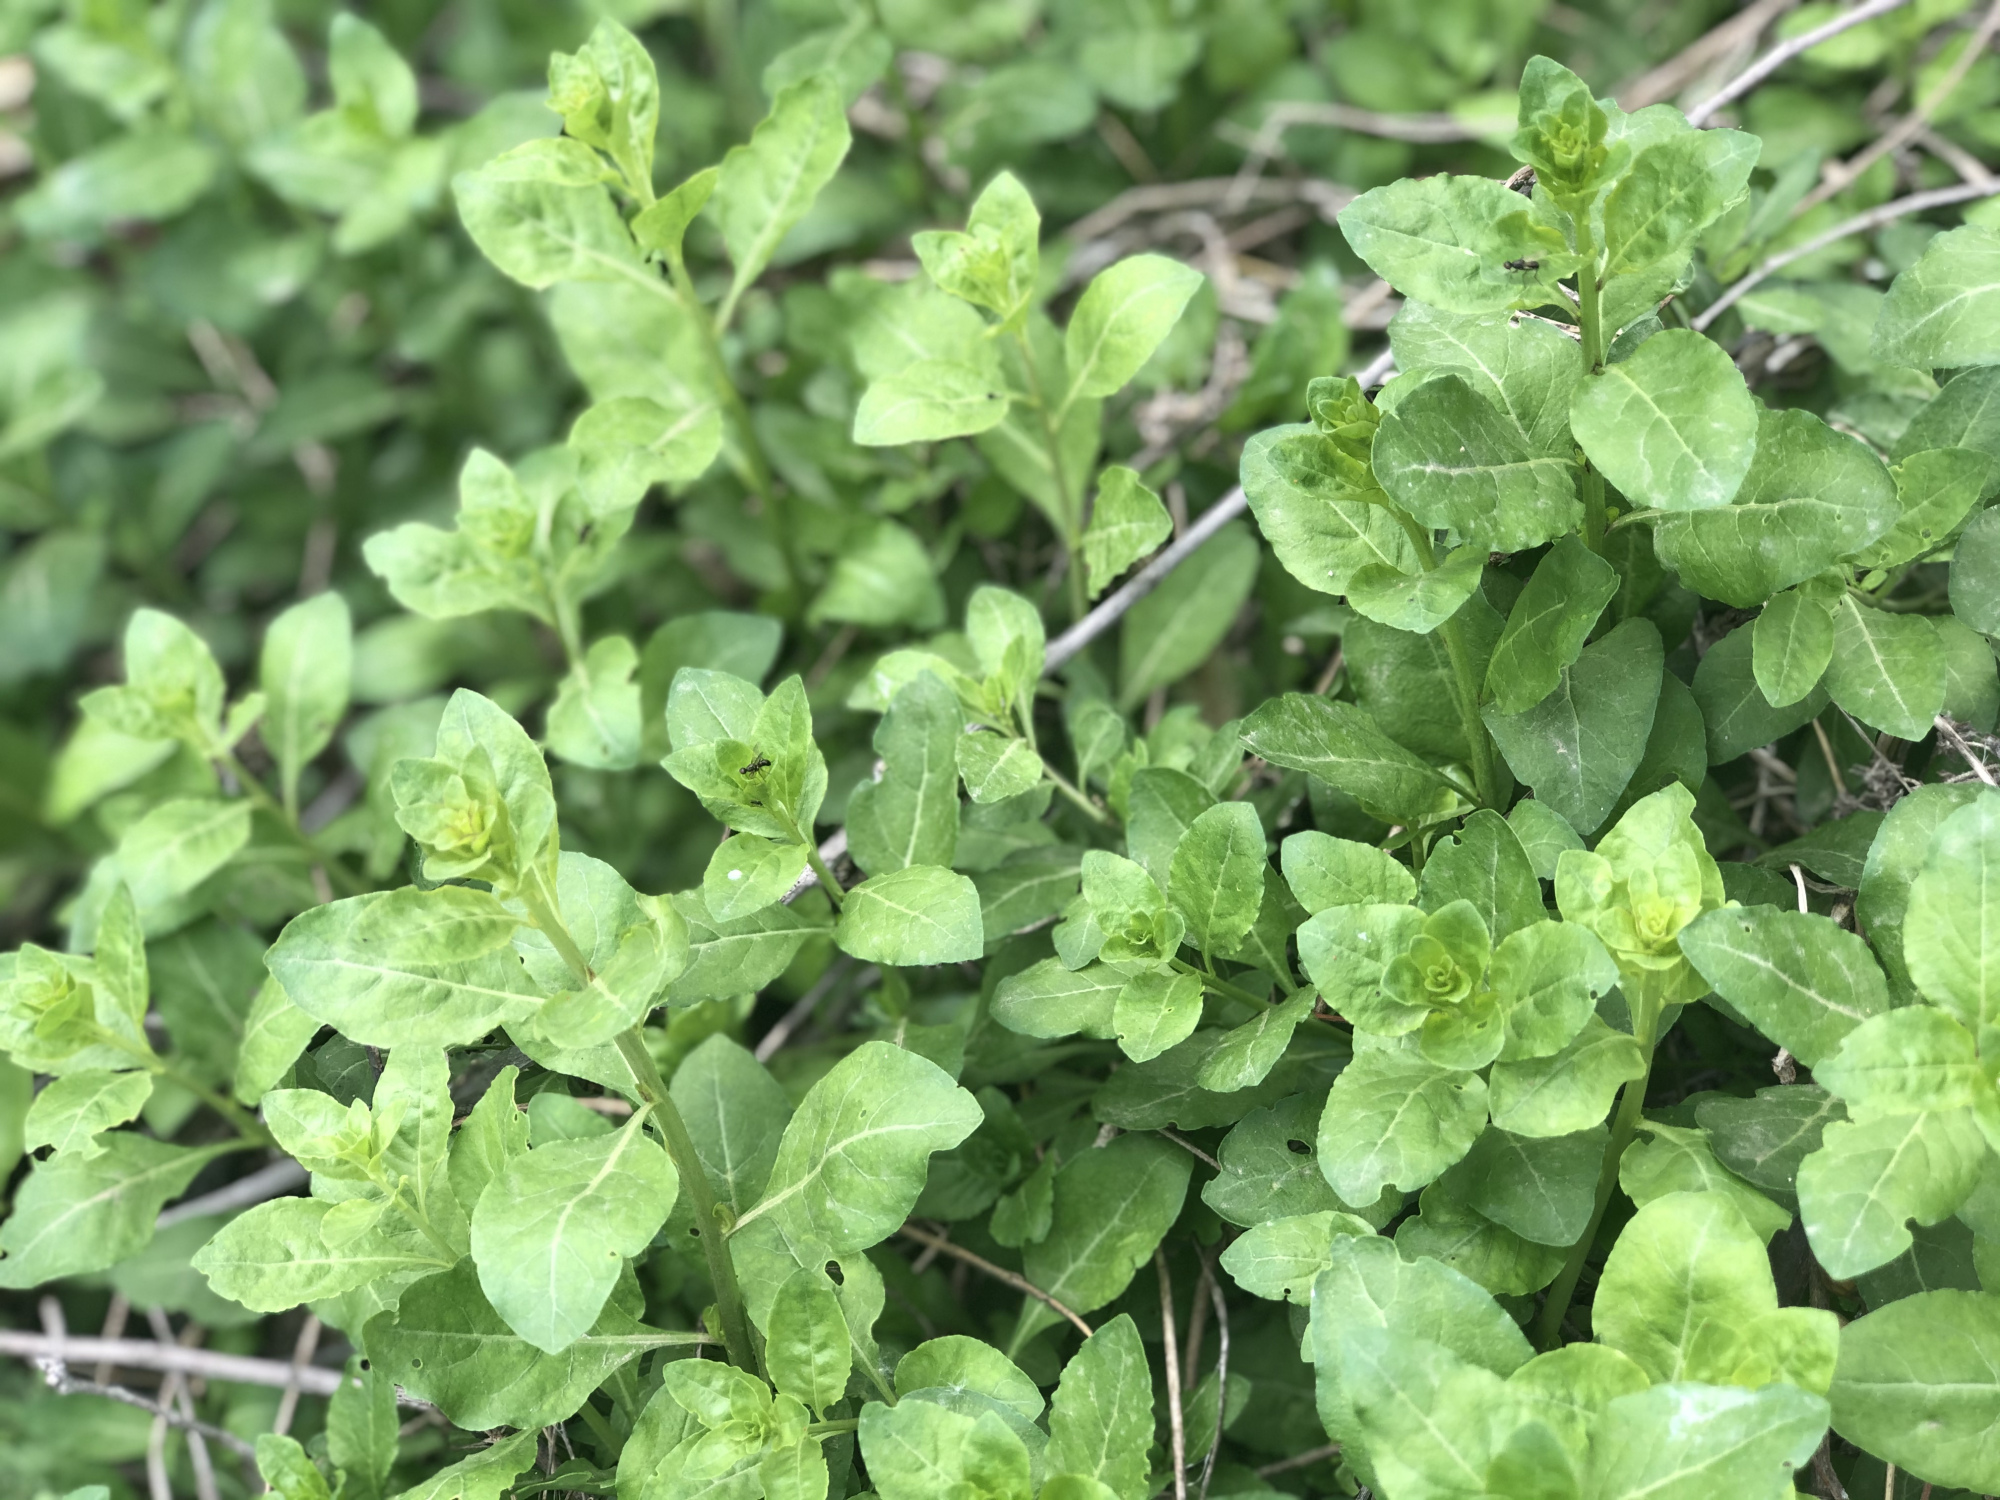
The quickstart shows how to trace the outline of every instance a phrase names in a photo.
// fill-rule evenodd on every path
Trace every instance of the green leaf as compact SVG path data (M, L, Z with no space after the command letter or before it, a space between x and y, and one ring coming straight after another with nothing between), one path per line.
M1594 831L1609 817L1643 757L1657 707L1663 655L1659 634L1648 620L1627 620L1581 653L1552 694L1521 714L1507 715L1491 704L1482 714L1510 769L1562 818L1579 830Z
M1831 658L1834 644L1833 615L1824 600L1790 589L1774 597L1756 619L1753 629L1753 668L1760 691L1771 705L1780 707L1803 700L1820 681Z
M687 968L670 984L669 1000L677 1005L753 992L774 980L788 966L806 940L825 929L824 922L805 911L782 904L765 907L747 917L727 922L710 916L696 891L673 896L672 906L688 926L689 959Z
M1658 266L1679 275L1702 232L1742 197L1762 143L1755 136L1728 130L1679 131L1635 152L1630 165L1604 201L1603 228L1606 279L1636 275Z
M1934 236L1918 259L1894 279L1876 323L1870 354L1884 363L1927 370L2000 364L2000 342L1994 331L2000 324L2000 236L1987 228L1969 225Z
M1202 983L1197 976L1158 970L1147 970L1127 978L1113 1005L1111 1030L1122 1051L1135 1062L1146 1062L1188 1038L1202 1018Z
M153 1075L142 1071L120 1073L92 1067L54 1078L37 1094L22 1123L21 1148L26 1151L49 1145L54 1156L96 1157L106 1148L97 1137L104 1131L133 1119L153 1092Z
M285 1500L330 1500L330 1493L324 1478L297 1441L289 1437L272 1433L259 1434L256 1444L256 1461L259 1472L273 1493Z
M1297 937L1300 962L1329 1006L1363 1029L1382 1035L1404 1035L1422 1025L1426 1009L1384 993L1385 971L1424 936L1424 914L1413 907L1389 904L1337 905L1318 913L1300 927Z
M994 1019L1011 1031L1033 1037L1056 1038L1080 1032L1102 1041L1115 1037L1114 1006L1127 981L1125 975L1105 964L1093 964L1072 972L1058 959L1046 959L1000 981L991 1006Z
M1383 850L1313 830L1287 836L1280 849L1281 865L1287 885L1310 915L1333 906L1355 904L1407 904L1416 897L1417 883L1407 867Z
M1988 635L2000 635L2000 555L2000 511L1981 511L1964 529L1954 547L1949 584L1953 613L1966 625Z
M1695 511L1727 505L1743 484L1758 443L1759 415L1740 374L1722 347L1693 331L1671 330L1648 339L1629 359L1610 365L1578 386L1571 404L1571 428L1591 463L1634 504L1676 511Z
M711 857L702 884L703 903L711 916L726 922L742 918L782 900L806 871L808 850L804 845L775 842L744 833L725 840Z
M1431 178L1400 180L1367 192L1340 211L1339 226L1357 255L1376 273L1408 297L1453 313L1478 314L1543 303L1547 284L1574 267L1559 232L1529 203L1492 178L1440 174ZM1507 270L1508 263L1535 262L1521 270Z
M329 1400L326 1427L328 1459L342 1478L344 1500L379 1500L385 1493L398 1453L400 1424L393 1380L357 1355L349 1356L340 1384Z
M1892 527L1857 555L1856 561L1866 567L1889 567L1924 556L1941 547L1982 498L1995 467L1992 456L1973 447L1945 447L1908 453L1890 472L1895 481L1900 516ZM1962 555L1965 542L1961 539L1958 550Z
M1506 820L1487 808L1468 817L1457 834L1439 840L1426 857L1419 904L1432 913L1459 899L1472 903L1495 942L1545 919L1546 913L1539 884L1526 852Z
M511 938L520 921L489 894L456 886L426 892L407 887L329 903L305 912L288 924L266 957L271 972L300 1011L362 1044L387 1047L466 1045L505 1021L526 1020L540 998L511 949Z
M863 446L892 446L920 442L933 442L985 432L1005 420L1011 402L996 367L938 360L917 361L894 374L871 382L854 412L853 441Z
M1556 453L1568 440L1570 394L1584 374L1578 343L1551 323L1538 319L1517 319L1504 314L1458 315L1423 301L1406 301L1390 324L1389 337L1398 370L1407 376L1425 376L1440 370L1452 370L1497 410L1529 452Z
M655 64L642 42L616 20L604 19L595 26L585 44L574 54L554 53L550 57L548 106L563 116L567 134L605 152L617 163L631 189L650 195L654 144L659 125L660 93Z
M724 304L731 308L771 262L786 235L798 224L839 169L852 141L840 89L830 78L815 75L780 92L747 143L732 148L724 157L709 210L720 228L735 272Z
M1171 862L1167 894L1186 919L1188 940L1205 953L1228 951L1250 931L1261 905L1266 867L1265 836L1256 809L1247 802L1219 803L1198 815L1176 845Z
M1696 669L1692 690L1703 717L1710 763L1715 766L1734 759L1748 750L1769 744L1807 723L1825 709L1827 700L1824 683L1797 703L1783 708L1770 704L1756 682L1754 671L1754 631L1738 628L1711 646Z
M1479 585L1488 556L1486 548L1468 546L1451 553L1436 569L1415 574L1398 573L1376 564L1360 568L1349 581L1348 599L1351 606L1366 617L1388 626L1418 634L1428 634L1454 616Z
M1172 521L1164 505L1133 469L1117 464L1103 470L1082 542L1089 597L1096 598L1111 581L1140 559L1149 555L1172 534Z
M346 115L391 137L406 137L415 126L419 109L418 83L413 70L378 29L352 13L339 13L330 22L327 71L336 104Z
M978 892L971 879L935 865L915 865L874 876L846 893L835 935L842 950L861 960L904 966L952 963L981 957L984 941Z
M1430 376L1400 400L1383 420L1373 448L1374 471L1384 490L1424 527L1454 529L1479 551L1520 551L1536 546L1581 525L1583 511L1576 493L1576 466L1571 452L1539 452L1527 445L1514 425L1454 371Z
M1864 1124L1883 1118L1961 1107L2000 1115L2000 1101L1980 1062L1973 1034L1947 1014L1927 1006L1905 1007L1874 1017L1846 1036L1838 1050L1815 1067L1815 1080L1841 1099L1853 1121Z
M1791 1215L1720 1164L1703 1133L1643 1120L1639 1128L1647 1138L1630 1144L1619 1161L1619 1187L1641 1207L1671 1193L1713 1193L1728 1199L1763 1244L1790 1226Z
M482 1194L471 1216L472 1251L488 1301L513 1331L547 1354L559 1354L590 1330L599 1317L627 1258L642 1253L670 1211L679 1184L667 1154L642 1132L643 1118L636 1115L623 1129L604 1137L556 1141L511 1158Z
M1824 1090L1809 1084L1761 1088L1751 1100L1716 1096L1698 1102L1695 1115L1718 1162L1762 1191L1790 1200L1795 1194L1797 1168L1805 1155L1818 1148L1825 1125L1846 1117L1842 1105Z
M785 1130L764 1196L738 1220L739 1228L769 1213L793 1240L824 1245L836 1253L865 1248L883 1239L904 1221L922 1189L930 1153L959 1145L985 1118L974 1099L931 1061L883 1042L867 1042L839 1062L812 1087Z
M1220 1263L1244 1290L1267 1300L1288 1301L1303 1307L1310 1304L1313 1283L1319 1272L1331 1268L1331 1244L1341 1235L1370 1235L1374 1231L1365 1221L1346 1213L1323 1211L1304 1215L1273 1218L1256 1225L1232 1241L1220 1257Z
M1061 406L1066 409L1078 398L1110 396L1125 386L1169 334L1202 281L1201 272L1161 255L1145 254L1122 259L1094 276L1079 299L1067 328L1064 341L1069 383Z
M881 778L862 783L849 798L846 817L850 854L864 871L876 875L917 865L950 866L957 847L959 824L956 751L964 716L953 691L933 673L923 672L898 690L873 737L873 747L883 764Z
M1866 942L1822 916L1765 906L1736 907L1704 913L1680 932L1681 951L1724 999L1807 1066L1815 1068L1835 1052L1843 1038L1871 1017L1888 1010L1892 1002L1884 976Z
M1890 613L1865 606L1848 593L1834 600L1834 652L1824 681L1834 703L1868 724L1902 738L1917 740L1928 734L1943 704L1945 685L1945 656L1933 625L1923 616Z
M1875 541L1894 524L1898 513L1892 476L1864 445L1802 411L1765 411L1759 415L1755 455L1732 500L1709 509L1663 516L1654 527L1654 542L1661 561L1681 575L1684 585L1739 607L1753 607L1781 589L1802 582Z
M967 795L977 804L995 804L1032 790L1043 778L1043 761L1025 741L1005 734L973 729L955 737L955 757L958 775L964 779Z
M1519 800L1507 815L1507 820L1527 854L1537 876L1542 879L1553 880L1558 859L1564 850L1584 848L1582 840L1568 823L1543 803L1530 798Z
M970 1336L950 1335L926 1340L896 1363L894 1386L901 1400L920 1392L934 1392L939 1400L947 1393L978 1393L1014 1411L1029 1423L1038 1420L1046 1406L1038 1385L1015 1364L989 1344Z
M658 1330L637 1321L622 1294L615 1294L591 1329L557 1355L546 1354L512 1332L484 1298L473 1262L465 1259L453 1269L431 1275L406 1288L394 1309L371 1317L361 1337L368 1358L394 1372L398 1385L438 1406L453 1422L478 1430L499 1426L540 1427L572 1415L595 1389L617 1369L653 1349L690 1346L702 1336Z
M248 841L251 833L251 807L247 800L183 798L159 803L124 831L115 856L117 868L142 912L154 917L168 904L186 895L226 865Z
M301 770L327 747L348 706L352 665L352 623L349 609L341 595L329 591L283 611L266 630L258 678L267 704L260 735L278 763L287 806L296 803Z
M34 239L92 241L113 224L171 219L184 211L207 191L222 162L213 146L173 129L154 129L112 140L63 163L18 200L14 213L24 232Z
M1496 1128L1484 1131L1465 1156L1442 1176L1439 1186L1488 1219L1534 1243L1566 1248L1584 1232L1590 1218L1609 1133L1600 1124L1560 1137L1523 1137Z
M1191 1173L1193 1159L1177 1147L1151 1136L1126 1134L1101 1147L1084 1150L1065 1162L1056 1177L1053 1216L1048 1236L1022 1250L1025 1277L1072 1310L1084 1316L1121 1295L1180 1214ZM1017 1350L1036 1332L1057 1322L1060 1317L1037 1300L1025 1300L1011 1345Z
M1978 1037L1980 1052L1990 1059L2000 1038L2000 801L1989 794L1954 812L1938 825L1927 859L1910 887L1901 949L1912 980L1923 994L1952 1014Z
M852 1359L849 1331L835 1289L823 1270L806 1266L793 1274L779 1289L767 1320L766 1363L777 1390L796 1398L817 1412L824 1413L845 1395Z
M972 203L965 232L923 232L912 237L912 245L929 276L942 290L993 313L1002 328L1014 327L1034 297L1039 264L1038 243L1041 218L1028 192L1010 172L1000 172Z
M1079 1474L1103 1484L1120 1500L1143 1500L1148 1493L1147 1451L1153 1439L1155 1417L1152 1375L1140 1336L1129 1314L1121 1314L1096 1328L1066 1363L1050 1407L1046 1465L1052 1474Z
M1793 1472L1808 1461L1824 1434L1829 1412L1825 1399L1782 1383L1758 1390L1676 1383L1622 1396L1607 1405L1592 1446L1586 1493L1594 1500L1703 1500L1725 1494L1745 1500L1791 1500Z
M1401 573L1415 572L1420 566L1413 542L1385 505L1380 489L1355 487L1354 478L1335 461L1331 444L1310 423L1266 429L1246 443L1240 465L1241 481L1257 525L1288 572L1306 586L1323 593L1344 594L1353 575L1365 566L1380 565Z
M1562 671L1575 663L1603 609L1618 590L1618 572L1574 536L1565 536L1543 557L1513 606L1487 668L1485 691L1499 714L1520 713L1542 701L1560 684Z
M445 1263L439 1251L408 1229L392 1230L385 1224L337 1244L329 1244L323 1230L336 1205L319 1199L280 1198L252 1207L226 1224L193 1258L192 1266L206 1276L214 1292L259 1312L281 1312L304 1303L328 1299L387 1278L405 1279L439 1270Z
M2000 1335L2000 1300L1989 1294L1943 1290L1922 1292L1887 1305L1847 1324L1840 1333L1840 1360L1830 1394L1834 1428L1843 1437L1929 1484L1978 1491L2000 1483L2000 1383L1995 1380L1991 1351Z
M539 1431L532 1427L502 1439L441 1470L396 1496L394 1500L500 1500L514 1485L519 1476L535 1465L541 1440Z
M1614 1030L1592 1014L1565 1047L1549 1056L1495 1062L1489 1077L1489 1101L1493 1124L1517 1135L1535 1137L1565 1136L1604 1119L1620 1086L1645 1074L1645 1053L1633 1036Z
M38 1163L15 1193L12 1214L0 1227L0 1286L23 1290L60 1277L104 1270L144 1248L152 1238L155 1221L164 1202L182 1192L202 1166L219 1154L218 1148L187 1149L125 1131L107 1136L102 1153L87 1157L73 1153Z
M1154 590L1127 612L1120 633L1119 705L1128 710L1156 689L1172 684L1205 662L1231 629L1254 584L1261 552L1248 528L1233 521L1224 526Z
M1487 1085L1477 1074L1436 1066L1406 1052L1362 1051L1336 1079L1319 1126L1317 1147L1321 1168L1336 1193L1348 1203L1370 1203L1390 1184L1405 1191L1424 1186L1465 1155L1486 1124Z
M1970 1111L1955 1109L1884 1118L1868 1124L1840 1123L1827 1126L1820 1149L1803 1159L1797 1180L1800 1214L1815 1255L1831 1276L1847 1279L1885 1264L1907 1251L1913 1242L1907 1223L1937 1224L1954 1212L1972 1191L1987 1152L1986 1142Z
M1352 704L1294 692L1264 702L1242 722L1242 739L1251 752L1274 765L1305 772L1352 796L1365 805L1397 819L1417 818L1434 807L1447 785L1435 769L1385 735L1366 711Z
M602 183L583 184L551 174L545 156L530 143L474 171L462 172L451 180L462 223L477 246L504 274L538 291L563 281L627 280L651 284L626 225Z
M572 764L598 770L630 770L639 763L641 732L641 687L635 679L640 657L630 641L622 636L608 636L592 644L584 658L563 679L549 711L547 739L550 751Z

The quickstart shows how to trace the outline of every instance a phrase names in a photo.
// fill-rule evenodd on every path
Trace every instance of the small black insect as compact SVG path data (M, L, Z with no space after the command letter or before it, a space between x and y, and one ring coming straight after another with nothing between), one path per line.
M760 772L770 767L773 763L769 757L760 755L749 764L739 768L739 775L749 776Z
M1511 271L1535 271L1539 269L1539 261L1530 259L1516 259L1504 263L1504 269Z

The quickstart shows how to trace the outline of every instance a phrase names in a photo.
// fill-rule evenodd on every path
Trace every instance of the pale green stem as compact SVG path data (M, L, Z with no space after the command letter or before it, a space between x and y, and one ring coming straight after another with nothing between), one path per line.
M1601 316L1601 290L1597 262L1597 251L1592 235L1587 204L1574 214L1580 266L1577 275L1578 315L1582 360L1587 378L1600 372L1604 358ZM1585 510L1583 539L1593 551L1602 551L1606 528L1606 500L1603 475L1586 460L1582 475L1582 493Z
M1100 825L1111 826L1113 819L1094 803L1078 788L1044 760L1043 765L1044 774L1062 795Z

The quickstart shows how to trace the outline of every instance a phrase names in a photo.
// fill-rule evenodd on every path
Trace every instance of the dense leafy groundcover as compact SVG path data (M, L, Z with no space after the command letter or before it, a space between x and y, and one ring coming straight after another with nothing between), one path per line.
M1123 1500L1372 1494L1390 1500L1942 1496L2000 1491L2000 386L2000 209L1981 161L2000 141L2000 5L1751 6L1103 0L607 6L0 3L13 167L0 274L0 650L7 954L0 962L0 1488L19 1494L716 1500ZM1783 60L1708 103L1763 45Z

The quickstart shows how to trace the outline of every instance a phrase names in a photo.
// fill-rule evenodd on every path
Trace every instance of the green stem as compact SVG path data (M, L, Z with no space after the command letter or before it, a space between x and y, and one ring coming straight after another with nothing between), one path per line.
M232 750L219 749L214 757L236 780L252 803L274 818L286 834L315 864L326 871L330 883L344 895L353 896L361 893L368 888L340 864L323 853L312 838L302 830L295 809L279 802L259 780L252 775Z
M593 978L591 967L576 944L560 914L540 866L530 866L529 878L519 886L517 893L527 908L531 923L548 938L581 986L588 986Z
M857 1431L858 1427L858 1419L837 1419L808 1425L807 1436L816 1438Z
M1478 709L1479 685L1474 675L1470 654L1458 619L1454 617L1438 627L1451 668L1456 704L1471 754L1473 776L1478 801L1485 806L1497 809L1499 800L1491 739Z
M1113 820L1106 812L1097 806L1078 788L1044 760L1043 767L1044 774L1062 795L1098 824L1109 827Z
M581 1418L605 1451L605 1456L615 1458L622 1450L623 1444L604 1416L595 1410L587 1398L576 1414Z
M837 911L842 908L844 900L844 890L818 851L817 846L808 838L801 837L799 841L806 847L808 864Z
M1079 509L1069 490L1060 444L1059 417L1052 417L1035 365L1032 345L1024 328L1015 333L1028 389L1028 401L1036 413L1051 467L1051 476L1061 515L1065 518L1062 541L1067 553L1067 581L1072 620L1081 619L1088 609L1076 528L1080 523Z
M407 1200L399 1188L389 1188L386 1180L378 1179L378 1185L387 1190L391 1202L442 1255L447 1266L454 1265L463 1257L442 1235L429 1220L425 1213Z
M1197 977L1203 985L1223 997L1252 1007L1256 1012L1261 1013L1270 1008L1270 1002L1209 972L1190 964L1177 957L1169 961L1177 971Z
M746 1315L731 1256L717 1214L717 1202L694 1142L656 1067L638 1025L618 1035L617 1048L634 1075L642 1100L651 1106L677 1172L682 1191L688 1195L700 1241L715 1290L717 1313L730 1363L755 1375L757 1367Z
M1601 310L1601 291L1595 247L1587 207L1574 215L1578 253L1581 263L1577 276L1578 316L1582 359L1587 377L1602 370L1604 355ZM1606 503L1603 476L1586 460L1583 467L1582 492L1585 511L1583 538L1592 551L1602 552L1606 528Z
M1544 1352L1559 1347L1563 1324L1583 1270L1616 1187L1621 1159L1640 1123L1656 1046L1657 1009L1642 1001L1643 1015L1635 1015L1635 1021L1644 1021L1644 1034L1639 1036L1646 1060L1643 1074L1627 1083L1621 1097L1600 1171L1592 1214L1579 1239L1572 1245L1559 1275L1550 1287L1537 1326L1537 1341Z
M253 1113L231 1099L202 1084L168 1059L162 1057L143 1042L136 1042L100 1024L95 1027L98 1040L137 1059L145 1071L166 1079L190 1092L235 1127L248 1143L261 1147L274 1147L275 1141Z
M616 1046L633 1075L642 1103L651 1110L677 1172L681 1190L687 1194L694 1211L695 1225L715 1288L718 1316L731 1363L754 1374L757 1370L741 1294L716 1211L717 1203L696 1147L647 1047L642 1022L617 1035ZM520 892L536 924L551 940L580 984L591 982L591 972L575 942L549 904L539 868Z

